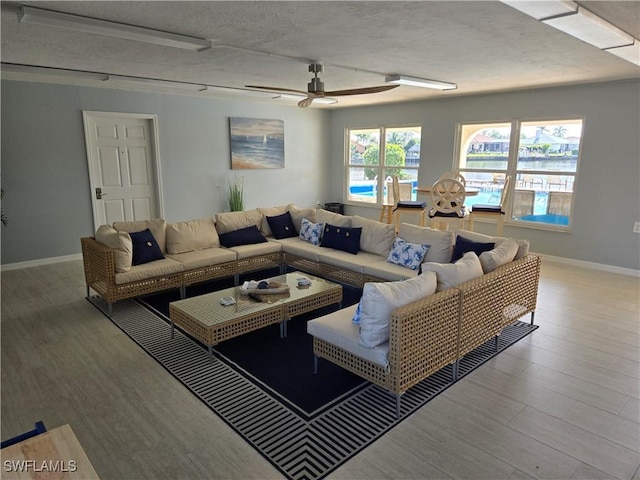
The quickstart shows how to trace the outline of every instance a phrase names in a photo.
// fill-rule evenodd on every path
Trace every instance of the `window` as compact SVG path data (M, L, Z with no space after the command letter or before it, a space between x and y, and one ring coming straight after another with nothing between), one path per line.
M547 121L516 121L508 123L476 124L464 124L459 126L460 135L458 168L467 180L467 186L479 190L478 195L467 197L466 204L499 204L506 176L511 176L512 181L509 187L509 200L505 208L509 219L524 224L568 229L571 224L575 186L582 133L582 120L576 119Z
M391 188L392 176L397 175L401 184L411 185L411 199L415 200L420 156L421 127L414 126L410 127L383 127L372 129L349 129L346 134L348 149L347 159L348 181L345 197L346 201L378 205L386 202Z

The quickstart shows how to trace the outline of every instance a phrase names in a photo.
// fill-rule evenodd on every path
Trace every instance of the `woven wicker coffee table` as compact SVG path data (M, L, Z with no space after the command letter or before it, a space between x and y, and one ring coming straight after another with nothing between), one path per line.
M286 337L286 322L295 316L337 303L341 306L342 298L342 288L339 284L298 272L291 272L271 279L289 285L289 292L282 294L259 295L263 302L256 302L240 292L240 287L234 287L195 297L170 303L171 337L174 335L174 324L208 346L209 354L212 355L212 347L220 342L275 323L280 323L280 337ZM311 280L311 285L306 287L298 287L296 280L302 276ZM235 298L236 304L224 306L220 304L220 299L227 296Z

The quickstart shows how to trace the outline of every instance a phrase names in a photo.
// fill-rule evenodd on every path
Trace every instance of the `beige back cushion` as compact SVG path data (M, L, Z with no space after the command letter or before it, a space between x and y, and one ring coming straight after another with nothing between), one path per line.
M129 271L132 265L132 240L127 232L119 232L109 225L102 225L97 229L95 236L96 241L109 248L115 249L115 272L122 273Z
M316 223L328 224L341 227L351 227L351 217L339 214L322 209L317 209L316 214Z
M300 233L301 227L301 223L303 218L307 218L311 223L316 223L316 208L299 208L294 204L289 204L287 207L297 232Z
M362 232L360 242L360 249L364 251L382 256L387 257L392 247L395 237L395 226L392 224L386 224L373 220L358 216L352 216L351 221L352 227L362 227Z
M278 207L262 208L258 208L258 210L262 215L262 220L261 224L259 228L261 232L264 236L271 236L272 232L266 217L272 217L276 216L281 215L287 212L287 206L276 206Z
M451 261L455 239L454 232L436 230L428 227L421 227L404 223L400 223L398 236L407 242L412 243L416 243L430 246L425 256L424 262L433 262L446 263Z
M148 228L161 249L162 253L166 253L166 221L163 219L156 219L152 220L133 221L125 222L114 222L113 227L118 231L123 231L129 233L131 233L143 231Z
M437 276L437 292L442 291L483 275L482 266L476 252L466 252L462 258L453 263L445 263L427 262L422 264L422 269L423 275L427 272L435 272Z
M183 222L167 224L167 252L170 254L176 254L220 246L218 234L214 223L213 218L203 218Z
M216 228L219 234L227 233L255 225L260 229L261 227L263 214L257 209L237 212L225 212L216 214L215 220Z

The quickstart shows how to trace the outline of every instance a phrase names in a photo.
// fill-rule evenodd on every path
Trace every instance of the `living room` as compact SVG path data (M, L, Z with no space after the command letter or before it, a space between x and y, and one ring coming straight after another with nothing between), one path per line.
M507 222L505 236L530 239L531 249L549 261L544 299L558 301L557 292L601 285L613 299L591 299L600 315L590 313L586 324L601 334L620 308L628 320L637 314L637 279L640 268L640 235L633 232L633 224L640 219L640 147L637 138L640 127L640 80L637 66L571 38L577 53L600 62L602 71L623 70L627 75L613 79L605 73L595 81L577 74L571 81L516 88L493 88L483 92L464 94L465 83L456 78L433 75L459 84L458 91L442 92L428 98L367 105L367 98L388 93L365 95L352 107L341 97L337 106L302 108L276 100L195 92L180 92L168 86L150 89L130 82L111 89L107 83L3 71L2 100L3 211L9 222L2 230L3 330L7 321L26 323L2 338L3 372L19 395L3 394L3 438L34 422L38 413L62 420L65 415L78 421L83 442L96 452L102 447L101 432L94 431L85 408L80 418L62 403L67 391L80 396L82 387L47 370L40 359L23 371L28 387L37 390L38 401L21 410L16 419L5 421L28 392L9 371L35 354L27 339L33 337L34 343L58 341L75 364L90 355L90 348L76 350L76 343L88 342L90 330L77 324L94 321L102 344L94 346L104 361L119 361L107 348L122 353L128 361L140 361L156 381L177 382L144 360L122 337L110 343L113 326L84 300L79 239L95 232L82 112L112 112L156 116L162 211L168 222L205 217L227 210L225 194L228 182L238 175L243 178L248 208L294 203L305 208L328 202L344 202L348 214L377 219L381 208L345 201L345 129L377 126L422 125L419 184L430 185L444 172L455 168L456 135L458 123L582 118L585 126L570 230L525 227ZM233 171L230 158L229 117L281 119L285 130L285 163L283 169ZM278 472L230 431L215 440L202 431L194 435L203 442L211 441L226 454L215 455L224 465L213 476L231 478L278 476ZM140 477L145 461L162 463L160 448L152 455L138 448L131 469L106 466L118 456L97 453L97 470L103 478ZM431 469L435 459L415 461L413 453L405 471L397 462L387 471L382 465L362 476L439 476ZM30 64L29 58L12 57L11 32L20 25L3 4L3 63ZM618 364L617 358L602 359L592 337L583 342L562 344L581 362L596 357L609 366ZM165 403L155 411L150 406L131 408L130 414L162 423L162 417L173 415ZM539 308L558 318L578 300L594 295L594 290L579 290L571 302L553 308L539 303ZM303 89L309 77L306 65L294 60L286 72L300 72L286 84ZM196 419L182 420L191 428L177 431L175 443L184 441L186 457L197 442L186 438L198 428ZM179 391L177 384L168 387L182 407L191 412L210 412ZM113 448L127 434L124 419L112 422L122 431L108 433L105 448ZM373 462L376 455L388 455L379 444L398 449L398 438L383 439L363 462ZM150 402L129 378L114 388L131 387L137 404ZM619 349L637 348L637 327L626 340L620 339ZM323 79L327 85L344 74L327 64ZM349 477L367 469L355 458L342 475ZM101 366L90 359L91 370L105 371L95 375L116 375L116 366ZM32 331L45 325L49 317L64 335ZM559 335L569 328L556 318L548 328ZM438 473L460 478L466 474L438 465ZM138 432L134 441L158 447L159 443ZM258 83L262 70L233 86ZM419 428L427 428L433 414L422 412ZM535 350L510 358L515 362L541 354ZM56 392L50 409L45 406L47 387ZM71 334L62 319L71 318L79 333ZM225 428L220 420L205 420L213 429ZM493 225L478 223L478 231L492 233ZM538 28L538 22L529 18L525 30ZM493 1L491 11L511 8ZM405 425L403 433L425 439ZM371 75L367 75L356 86L370 85ZM561 33L553 33L546 44L549 48ZM65 385L61 391L50 385L58 379ZM96 408L101 412L111 411L106 401ZM568 448L556 447L570 456L579 456ZM90 389L105 393L85 378ZM631 386L638 376L629 369ZM514 472L494 469L496 476ZM45 56L55 53L41 44ZM508 20L516 26L525 17ZM58 10L52 2L41 7ZM624 301L619 292L634 296ZM545 367L553 356L547 351ZM159 428L165 433L176 425ZM278 57L276 64L289 63ZM181 471L174 463L170 471Z

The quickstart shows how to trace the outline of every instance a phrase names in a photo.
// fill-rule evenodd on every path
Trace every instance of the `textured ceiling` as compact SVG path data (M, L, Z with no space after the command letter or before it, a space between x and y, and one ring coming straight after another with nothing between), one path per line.
M136 2L124 1L30 1L20 3L2 2L2 62L61 68L232 87L256 84L305 90L310 77L306 63L317 60L325 64L324 82L327 90L350 89L384 84L384 75L401 74L457 83L459 89L445 92L405 86L383 93L340 98L340 103L326 108L444 97L548 86L639 78L639 67L563 33L497 1L394 1L352 2L188 1ZM17 8L22 4L213 40L214 48L200 52L194 52L64 29L18 22ZM586 1L579 3L635 37L640 39L640 1ZM101 86L111 87L111 82L102 82Z

